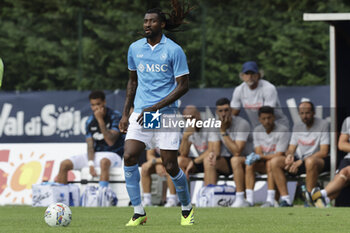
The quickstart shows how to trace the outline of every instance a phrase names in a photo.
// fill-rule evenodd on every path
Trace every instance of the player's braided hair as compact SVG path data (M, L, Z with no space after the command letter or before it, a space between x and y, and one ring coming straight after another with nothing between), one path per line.
M161 21L166 23L166 25L164 29L170 31L177 31L176 28L185 23L184 20L193 8L194 7L191 8L187 1L183 0L181 4L178 0L171 0L172 11L170 13L166 13L162 12L162 10L158 8L154 8L147 11L146 13L156 13Z

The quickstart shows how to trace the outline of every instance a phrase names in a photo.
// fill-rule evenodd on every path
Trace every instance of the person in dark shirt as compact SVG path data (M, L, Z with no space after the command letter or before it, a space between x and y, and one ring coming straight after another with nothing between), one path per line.
M86 123L86 131L87 153L73 156L61 162L59 172L57 179L57 183L67 184L67 174L70 169L79 170L85 167L89 166L91 176L97 176L95 168L99 166L101 170L99 186L106 187L109 185L109 171L110 167L121 166L122 162L122 156L124 152L124 143L125 135L120 133L118 126L122 115L117 111L112 110L106 106L105 94L101 91L92 91L89 96L90 105L93 113L88 119Z

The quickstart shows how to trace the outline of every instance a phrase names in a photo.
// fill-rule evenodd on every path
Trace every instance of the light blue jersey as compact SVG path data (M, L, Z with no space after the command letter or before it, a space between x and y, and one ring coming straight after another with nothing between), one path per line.
M160 43L152 47L147 42L146 38L141 39L131 44L128 53L128 69L132 71L137 71L138 85L134 102L134 113L141 113L143 109L151 106L157 103L169 95L169 93L175 89L176 85L176 78L190 73L189 72L186 56L181 47L170 39L163 35ZM160 112L165 112L177 107L177 101L172 104L161 109Z

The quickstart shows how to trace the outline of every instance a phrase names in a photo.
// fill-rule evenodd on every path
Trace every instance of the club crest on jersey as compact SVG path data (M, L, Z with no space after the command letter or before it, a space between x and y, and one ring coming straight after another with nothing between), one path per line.
M166 61L167 55L166 53L162 53L160 56L160 59L164 61L165 59Z

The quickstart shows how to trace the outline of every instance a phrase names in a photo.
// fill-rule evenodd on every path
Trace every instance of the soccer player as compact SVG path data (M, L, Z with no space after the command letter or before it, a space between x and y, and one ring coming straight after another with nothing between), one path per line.
M311 195L313 200L316 207L324 207L328 205L331 200L335 199L343 188L349 185L350 177L350 117L347 117L343 122L341 130L341 135L339 136L338 147L341 151L347 152L346 156L343 159L340 163L337 173L333 180L323 189L321 190L317 187L313 189Z
M271 159L280 155L283 159L288 146L290 135L288 128L275 122L274 109L269 106L264 106L259 109L258 113L260 124L254 129L253 138L255 153L250 155L246 158L246 193L253 193L255 182L255 172L257 172L268 175L267 180L268 185L267 198L266 202L261 207L274 207L275 193L275 188L271 166ZM247 195L247 201L253 205L253 195Z
M231 106L233 109L233 114L238 115L242 106L247 114L251 125L253 129L259 124L258 113L258 109L263 106L270 106L274 108L276 122L283 125L287 126L289 129L289 122L287 118L283 113L281 107L280 102L278 98L278 94L275 86L266 80L262 79L262 75L258 68L257 63L253 61L249 61L244 63L242 68L242 72L240 74L240 78L244 81L239 86L235 88L233 94L231 102Z
M252 152L253 149L252 140L250 136L250 127L248 122L241 117L232 115L232 110L230 107L230 101L226 98L222 98L216 101L216 112L221 122L222 122L220 132L213 135L210 140L219 143L212 146L214 147L212 151L204 161L205 180L206 178L209 184L216 184L218 173L226 175L234 174L234 179L236 186L236 199L232 206L233 207L248 207L249 203L244 198L244 168L245 156ZM218 145L220 150L214 148ZM216 153L216 151L220 151L220 153Z
M58 176L56 181L63 184L67 184L67 175L68 171L74 169L79 170L89 165L90 173L93 176L97 176L95 169L95 167L100 166L101 170L99 186L106 187L109 185L109 169L113 166L121 166L122 162L121 157L123 155L125 135L120 133L118 126L121 117L121 113L117 111L114 111L106 106L105 94L101 91L92 91L89 96L90 104L93 114L88 119L86 123L86 130L87 154L84 154L73 156L68 159L61 162Z
M177 100L187 92L189 87L188 68L186 57L181 47L163 34L162 30L170 30L180 26L185 15L178 12L181 5L176 0L177 6L169 15L171 19L167 19L165 14L159 9L152 9L147 11L144 17L143 26L145 38L139 40L131 44L128 53L128 67L130 72L123 115L119 125L122 132L127 132L125 144L124 158L125 166L125 178L127 190L132 204L134 207L134 215L125 226L135 226L144 224L147 219L145 211L141 203L140 187L139 186L140 176L137 162L140 154L146 147L150 148L159 147L163 164L173 180L182 208L181 225L193 225L194 221L194 215L189 192L186 176L182 170L178 168L177 158L180 141L180 132L174 129L167 131L157 129L151 130L143 129L144 113L158 111L152 115L157 119L161 113L163 118L169 116L177 111ZM134 112L129 116L129 111L133 101L134 103ZM149 145L153 141L157 145Z
M293 127L293 131L287 152L286 153L286 157L279 156L272 159L271 163L274 180L281 196L281 201L280 206L285 207L292 206L288 193L285 174L284 171L286 171L293 175L298 175L306 173L306 188L308 192L305 193L307 198L306 205L310 205L311 199L308 195L316 185L319 174L323 171L328 171L330 163L328 152L329 152L329 126L328 122L319 118L315 117L315 111L313 103L308 101L304 101L299 106L299 115L302 121Z
M196 173L204 172L203 162L204 158L208 156L211 149L213 142L209 141L211 132L208 130L202 128L198 128L195 124L195 127L189 127L185 129L181 142L180 147L178 161L180 168L184 170L187 177L191 174ZM189 105L184 108L183 114L186 119L195 120L201 120L200 113L196 107L192 105ZM205 179L204 182L206 186L209 182ZM191 150L191 145L192 147L195 150Z

